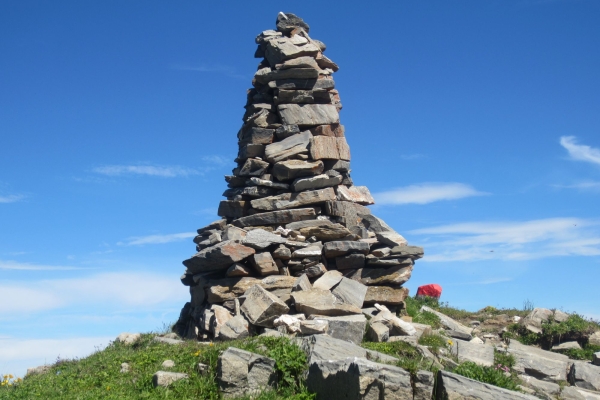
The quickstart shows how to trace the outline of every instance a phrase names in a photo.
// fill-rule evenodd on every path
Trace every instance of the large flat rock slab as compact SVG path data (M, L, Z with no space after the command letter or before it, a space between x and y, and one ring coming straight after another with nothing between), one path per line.
M260 355L232 347L230 347L219 356L217 368L217 379L223 398L235 398L248 395L253 396L270 387L276 386L277 378L274 360Z
M493 366L494 362L494 348L491 346L483 344L479 344L461 340L454 340L451 349L452 354L458 357L459 362L469 361L484 366Z
M283 123L289 125L309 126L333 124L339 123L339 115L335 106L330 104L280 104L278 107L279 114Z
M274 225L284 225L293 222L307 220L316 218L315 210L311 208L301 208L303 209L284 210L267 212L244 217L238 219L233 221L233 225L240 227Z
M553 382L566 381L568 372L572 363L567 356L560 354L547 351L530 346L523 345L515 340L511 340L507 351L514 356L516 361L514 368L518 373L528 375L540 380Z
M310 290L292 292L292 297L294 301L297 311L310 315L313 314L317 315L336 316L356 314L361 314L362 312L360 308L353 305L344 303L328 290L318 289L314 288Z
M413 399L413 392L410 375L407 371L395 366L376 363L362 358L348 358L341 360L324 360L316 361L310 364L306 382L308 390L317 394L317 399L328 400L373 399L398 400Z
M444 371L438 371L437 384L435 396L435 400L440 400L444 399L451 400L511 400L517 399L530 400L539 400L537 397L501 388L493 385L480 382L452 373Z
M232 264L248 257L255 253L254 249L232 241L225 241L206 248L199 252L189 259L182 262L186 266L190 274L196 274L202 272L219 271L227 268Z
M325 188L325 189L306 191L298 193L285 193L280 195L267 197L259 199L252 200L251 204L254 209L270 211L281 210L300 207L312 204L316 204L335 199L336 196L333 188Z

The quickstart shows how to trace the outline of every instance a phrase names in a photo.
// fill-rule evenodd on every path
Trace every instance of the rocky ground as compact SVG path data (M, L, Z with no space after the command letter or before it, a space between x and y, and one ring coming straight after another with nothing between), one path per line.
M190 391L197 398L391 399L600 399L600 325L574 314L540 308L529 310L499 310L489 306L475 313L454 309L429 298L418 299L407 297L405 309L397 313L379 305L362 309L362 314L336 317L315 317L309 321L316 327L328 325L327 333L304 333L298 329L298 319L285 313L277 329L270 329L257 336L231 342L202 342L183 340L173 333L162 335L121 334L105 352L116 352L110 373L121 380L148 390L141 398L159 398L168 390L177 398L189 398ZM60 364L30 369L24 381L0 389L0 398L30 398L18 396L20 390L24 391L40 379L56 380ZM130 353L150 352L157 348L171 348L178 353L167 359L169 350L165 350L148 365L139 362L140 357L148 363L147 357ZM107 378L104 384L119 386ZM145 375L139 372L145 367Z

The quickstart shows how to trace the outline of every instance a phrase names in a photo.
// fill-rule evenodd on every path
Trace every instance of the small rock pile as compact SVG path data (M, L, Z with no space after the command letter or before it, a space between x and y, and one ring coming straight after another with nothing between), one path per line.
M220 219L199 230L195 240L197 253L183 262L186 268L182 283L190 287L191 301L184 306L175 329L184 338L228 340L273 328L303 334L326 332L328 328L312 320L315 315L331 317L361 315L361 308L379 303L394 312L401 307L409 291L401 286L410 278L415 260L423 256L423 248L408 245L406 240L365 207L375 203L367 187L354 185L350 175L350 151L338 113L343 108L332 75L339 67L324 54L325 44L308 36L309 26L296 15L280 13L277 19L277 30L265 30L256 37L257 49L254 57L262 59L248 92L244 122L238 134L239 151L232 175L225 176L228 186L218 210Z

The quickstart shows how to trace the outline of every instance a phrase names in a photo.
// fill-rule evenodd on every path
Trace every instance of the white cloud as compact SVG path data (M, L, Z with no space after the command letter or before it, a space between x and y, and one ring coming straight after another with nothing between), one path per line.
M161 235L153 235L138 237L131 237L127 239L123 242L118 242L117 245L131 246L135 245L158 244L163 244L187 239L195 237L197 234L194 232L186 232L182 233L171 234Z
M33 367L56 362L57 358L64 359L87 356L95 351L106 347L113 338L109 337L79 337L60 339L20 339L4 337L0 337L0 373L10 373L18 377L23 377L27 369Z
M22 195L2 195L4 196L0 196L0 203L12 203L17 202L24 199L26 197Z
M212 155L208 156L205 156L201 157L201 160L209 163L218 164L216 165L222 166L227 165L232 162L230 159L220 155Z
M576 189L584 191L593 191L600 190L600 182L598 181L583 181L585 182L581 182L570 185L552 185L557 188Z
M561 256L600 256L600 234L598 221L575 218L552 218L519 222L474 222L454 224L414 230L408 233L423 237L427 253L423 260L432 262L451 261L469 261L494 259L511 260L522 260Z
M391 204L397 205L402 204L426 204L438 201L449 200L454 200L469 197L487 195L488 193L478 191L470 186L462 183L421 183L423 184L412 185L374 194L375 202L380 205Z
M562 136L560 139L560 143L568 152L570 157L574 160L588 162L595 164L600 165L600 150L586 145L580 145L576 143L576 137L572 136Z
M105 175L112 176L135 175L143 175L169 178L172 177L184 177L192 175L200 175L203 173L195 169L187 168L179 166L164 166L142 165L110 165L94 168L93 172Z
M146 272L122 272L98 274L82 278L55 279L34 281L3 281L0 285L0 304L11 304L3 312L2 316L19 315L23 313L44 311L72 307L86 307L97 306L104 310L120 310L126 307L134 307L138 309L152 309L158 305L174 302L186 302L189 296L186 290L181 284L176 273L165 275Z
M0 270L16 270L39 271L54 271L75 270L88 269L90 268L86 268L67 266L62 266L44 265L27 263L23 263L10 260L5 260L7 261L0 260Z

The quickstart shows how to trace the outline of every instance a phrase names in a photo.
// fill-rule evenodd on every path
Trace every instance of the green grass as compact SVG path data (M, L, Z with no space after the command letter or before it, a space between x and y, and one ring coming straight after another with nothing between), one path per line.
M154 342L151 334L145 334L139 342L132 346L114 343L84 359L58 361L47 374L29 376L16 385L0 387L0 399L150 399L220 399L216 377L217 360L220 353L231 346L268 356L276 360L276 368L281 381L275 390L261 394L260 399L287 399L308 400L314 397L302 386L302 375L307 367L305 354L286 338L257 338L215 344L211 346L188 341L180 345L172 345ZM168 388L154 388L152 384L152 375L157 371L165 369L161 365L165 359L172 359L176 366L169 371L186 373L191 377L186 380L178 381ZM196 371L197 363L207 364L210 368L207 374L201 375ZM130 373L119 373L122 362L130 363L131 369Z
M414 375L419 370L437 371L431 360L425 359L418 350L418 349L406 342L399 341L397 342L383 342L379 343L371 342L364 342L361 344L364 348L377 351L386 354L396 357L400 360L396 364L397 366L406 370Z
M539 334L528 331L525 327L519 324L512 324L508 326L508 331L503 336L503 338L513 338L526 345L537 345L548 351L555 344L567 341L577 341L583 344L583 349L564 351L563 353L574 359L579 359L592 360L592 354L600 348L597 346L592 346L586 343L586 338L595 331L600 329L600 325L594 321L588 320L577 314L571 314L566 321L561 322L557 322L552 319L542 324L542 332Z
M478 365L472 362L463 362L452 371L455 373L480 382L486 383L507 389L517 391L520 383L514 372L506 373L503 369L495 367L487 367Z

